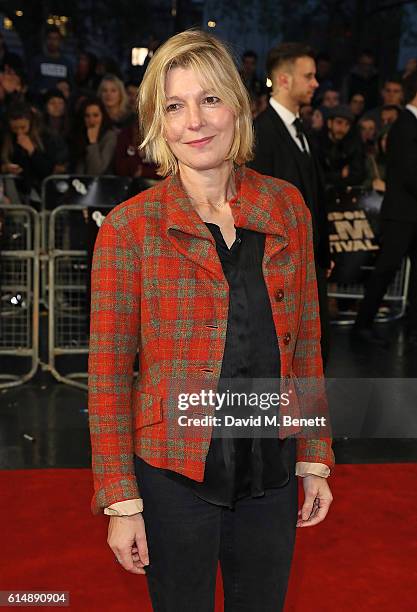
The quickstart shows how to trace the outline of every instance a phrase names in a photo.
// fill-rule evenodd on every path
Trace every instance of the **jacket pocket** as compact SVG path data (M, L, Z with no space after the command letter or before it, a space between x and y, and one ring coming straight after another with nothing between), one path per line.
M139 391L132 389L132 403L133 425L133 429L135 430L142 427L160 422L163 420L162 404L162 397Z

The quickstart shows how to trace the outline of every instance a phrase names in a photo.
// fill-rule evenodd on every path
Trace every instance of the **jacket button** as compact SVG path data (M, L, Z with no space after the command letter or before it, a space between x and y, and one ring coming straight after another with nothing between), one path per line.
M282 288L279 288L276 293L275 298L277 302L281 302L283 300L284 296L284 292Z
M286 346L287 345L290 343L291 338L291 334L288 332L284 334L283 338L283 342Z

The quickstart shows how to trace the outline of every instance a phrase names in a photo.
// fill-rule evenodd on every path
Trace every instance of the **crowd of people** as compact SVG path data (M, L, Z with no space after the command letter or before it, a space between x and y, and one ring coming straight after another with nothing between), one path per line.
M45 33L43 52L29 62L9 52L0 35L0 121L1 135L0 152L1 174L20 176L19 191L36 197L43 179L52 174L116 175L159 179L153 167L138 149L138 132L136 118L136 98L139 81L125 80L116 63L110 59L99 59L88 51L80 51L75 62L62 52L63 40L58 27L50 26ZM381 81L373 53L364 50L347 76L341 77L333 70L331 57L323 53L316 57L318 86L311 103L301 106L300 113L304 129L317 144L326 184L338 189L353 185L384 192L386 141L388 130L400 113L403 102L403 78L416 68L417 60L409 60L403 74L390 76ZM240 74L250 94L254 120L267 106L271 91L265 78L258 74L257 57L255 52L248 50L242 56Z
M403 81L417 66L417 60L411 58L407 63L403 72L382 79L376 67L375 55L369 49L360 53L356 63L347 75L339 75L334 72L331 58L326 53L319 54L316 59L316 78L319 84L310 103L301 106L300 111L304 129L316 144L324 173L326 184L339 190L351 186L355 186L385 192L386 145L389 128L398 117L403 107ZM241 75L251 95L254 118L263 112L267 106L270 93L256 75L256 53L249 51L243 55Z
M9 52L0 36L0 152L1 174L19 176L19 191L36 199L43 179L52 174L114 175L138 177L158 178L153 165L147 163L138 150L138 132L136 118L136 99L138 83L124 80L115 63L105 60L100 61L90 52L80 52L75 64L62 53L62 37L58 28L51 26L46 33L43 53L27 63L18 55Z

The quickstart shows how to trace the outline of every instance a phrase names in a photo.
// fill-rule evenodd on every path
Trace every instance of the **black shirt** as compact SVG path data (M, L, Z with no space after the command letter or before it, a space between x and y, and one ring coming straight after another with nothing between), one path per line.
M216 247L229 288L229 310L225 349L217 392L226 390L223 384L227 378L227 389L230 389L230 379L237 379L238 390L242 391L242 379L248 379L247 390L253 387L251 381L257 378L274 378L275 392L279 392L280 356L271 307L262 271L262 263L265 241L265 234L241 228L236 228L236 239L229 250L219 228L214 223L206 223L216 242ZM288 482L290 469L294 469L295 459L295 439L248 437L227 437L220 427L214 427L206 462L203 482L198 482L168 469L162 470L166 475L193 489L196 495L209 502L233 508L236 500L250 496L255 497L264 495L265 488L281 487Z

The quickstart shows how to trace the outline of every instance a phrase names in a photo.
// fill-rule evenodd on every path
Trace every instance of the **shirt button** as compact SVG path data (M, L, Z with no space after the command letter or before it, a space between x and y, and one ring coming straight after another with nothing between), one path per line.
M287 345L290 343L291 338L291 334L288 332L284 334L283 338L283 342L286 346Z
M284 296L284 292L282 288L279 288L276 293L275 298L277 302L281 302L283 300Z

